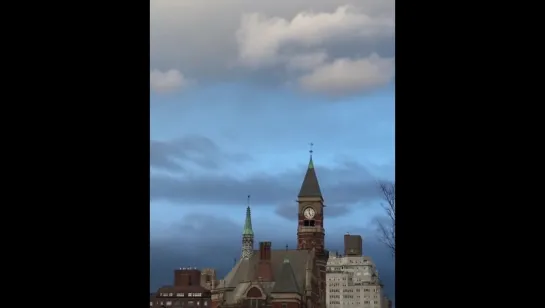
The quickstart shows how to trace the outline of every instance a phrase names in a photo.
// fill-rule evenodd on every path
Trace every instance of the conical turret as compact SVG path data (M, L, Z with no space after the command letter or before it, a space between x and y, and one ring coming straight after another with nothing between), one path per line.
M254 235L252 228L251 215L251 210L249 206L248 206L246 210L246 216L245 223L243 231L243 235Z
M298 197L322 197L321 189L320 189L311 154L307 170L300 190Z

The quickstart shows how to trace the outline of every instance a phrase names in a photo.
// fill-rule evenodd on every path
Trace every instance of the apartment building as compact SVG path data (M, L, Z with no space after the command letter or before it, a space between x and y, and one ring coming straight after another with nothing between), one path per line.
M384 294L382 285L375 265L370 257L362 255L362 240L360 236L345 235L345 251L346 255L340 255L330 252L326 268L326 302L327 308L387 308L391 307L391 303Z

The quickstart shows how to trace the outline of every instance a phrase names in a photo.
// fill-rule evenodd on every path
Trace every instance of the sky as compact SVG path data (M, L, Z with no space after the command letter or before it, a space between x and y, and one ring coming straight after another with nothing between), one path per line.
M362 234L364 254L372 257L377 265L388 295L394 297L394 261L386 247L378 241L377 222L384 218L377 181L395 181L394 0L289 0L267 1L243 0L150 0L150 278L151 291L173 283L173 269L188 266L216 268L221 279L231 268L235 258L240 257L241 236L249 193L256 247L259 241L271 241L273 249L296 248L297 212L296 200L309 160L309 144L313 143L313 160L327 207L324 219L327 249L342 252L343 234Z

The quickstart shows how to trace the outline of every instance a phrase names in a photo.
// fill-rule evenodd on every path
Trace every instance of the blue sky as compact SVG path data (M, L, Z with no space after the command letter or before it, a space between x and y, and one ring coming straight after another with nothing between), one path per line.
M364 236L364 253L375 258L389 294L393 296L394 274L393 261L386 248L377 241L376 222L383 214L377 180L394 181L395 157L395 95L393 81L393 1L366 0L346 2L330 0L298 0L288 3L264 4L246 0L233 0L229 6L208 0L151 0L150 122L150 153L151 289L172 283L172 269L185 266L215 267L224 275L240 253L240 239L244 219L247 195L251 194L252 215L256 241L270 240L279 249L287 246L296 247L296 199L309 159L309 142L314 143L314 162L327 206L325 214L326 245L329 250L342 250L342 236L347 232Z

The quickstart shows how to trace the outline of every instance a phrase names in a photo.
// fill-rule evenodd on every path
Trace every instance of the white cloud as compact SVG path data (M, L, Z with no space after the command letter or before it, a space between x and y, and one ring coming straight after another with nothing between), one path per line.
M299 76L336 59L345 58L355 59L365 57L375 52L384 57L394 57L394 0L309 0L271 1L237 0L222 1L212 0L150 0L150 67L164 72L173 69L198 80L200 84L225 81L234 82L250 80L257 83L290 85L298 82ZM195 29L199 30L196 36Z
M394 31L394 23L393 14L389 16L380 15L372 16L366 14L351 6L341 6L331 13L301 12L290 20L278 17L270 17L257 13L243 15L240 26L237 31L238 55L239 62L243 65L255 68L278 63L282 48L288 45L302 47L314 47L322 45L328 41L341 38L359 37L360 38L373 39L378 37L392 35Z
M152 90L156 92L167 92L179 89L187 85L188 81L179 70L172 69L164 72L157 70L152 70L150 73L150 85Z
M300 87L308 91L336 94L341 93L363 91L382 86L387 84L393 79L395 72L394 58L382 58L373 53L370 57L355 60L347 59L338 59L330 63L324 64L316 68L308 74L301 77L299 80Z
M327 54L324 52L315 52L311 53L293 56L294 57L289 58L286 65L288 69L295 70L304 70L304 71L312 69L319 65L323 64L327 58Z

